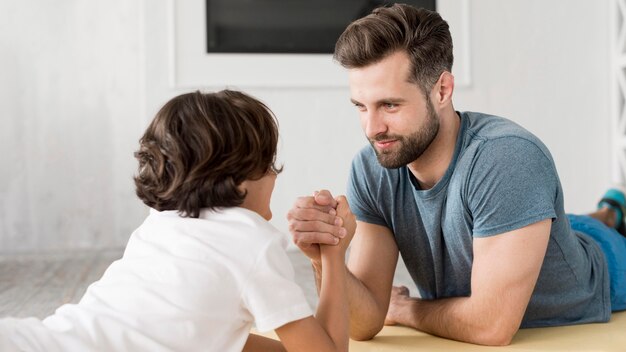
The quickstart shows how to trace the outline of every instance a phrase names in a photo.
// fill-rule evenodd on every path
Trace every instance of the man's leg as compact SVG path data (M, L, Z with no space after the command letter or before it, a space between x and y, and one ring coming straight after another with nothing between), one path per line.
M626 237L626 226L625 222L626 208L626 196L621 187L619 188L611 188L605 192L598 203L598 209L602 210L595 213L591 216L606 224L608 226L614 228L617 232Z
M609 273L611 290L611 303L613 311L626 310L626 238L617 232L615 228L607 226L602 220L586 215L575 215L569 214L568 218L573 230L591 237L599 246L604 254L607 264Z
M587 215L600 221L610 228L616 228L615 224L617 216L615 210L607 206L605 206L592 213Z

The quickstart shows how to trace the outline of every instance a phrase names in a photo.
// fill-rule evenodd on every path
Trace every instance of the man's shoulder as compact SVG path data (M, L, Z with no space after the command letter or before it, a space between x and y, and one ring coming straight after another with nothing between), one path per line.
M492 147L497 148L502 144L511 146L516 145L522 150L526 147L536 147L549 157L550 153L544 143L536 136L531 132L513 121L503 117L476 112L461 112L463 118L467 119L467 124L466 133L469 137L471 142L480 142L483 148L488 148Z
M537 139L536 136L512 120L503 117L477 112L471 112L461 112L463 118L467 119L467 132L484 139L495 139L505 137L519 137L533 139Z

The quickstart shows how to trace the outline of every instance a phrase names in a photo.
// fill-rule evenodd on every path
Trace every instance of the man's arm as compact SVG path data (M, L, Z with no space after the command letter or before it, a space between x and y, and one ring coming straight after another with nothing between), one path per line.
M373 338L384 326L385 317L388 309L392 285L399 254L395 240L390 229L383 226L358 221L357 226L358 230L353 239L348 262L348 290L350 309L350 336L356 340L367 340Z
M320 263L325 268L320 281L320 298L315 317L309 317L288 323L275 330L281 341L280 343L251 333L244 347L244 351L335 351L347 352L349 347L348 331L349 321L349 314L346 284L346 278L345 255L356 226L354 216L350 213L345 197L338 197L337 202L337 213L342 217L345 227L349 229L348 233L337 246L323 245L319 246Z
M390 228L358 221L356 228L340 230L346 225L343 220L336 222L337 218L354 217L349 208L345 208L345 214L333 210L336 204L329 191L323 190L310 197L299 197L287 216L294 243L310 258L314 269L317 287L320 288L320 280L323 269L319 257L319 244L334 244L348 232L355 231L350 250L347 278L347 292L350 310L350 336L357 341L371 339L382 329L389 302L393 278L398 258L398 250Z
M392 283L398 258L398 250L392 234L388 228L378 225L357 221L357 230L352 241L348 263L347 280L347 289L350 317L350 337L356 340L367 340L372 338L382 329L389 304ZM322 271L322 265L312 260L317 286L319 290Z
M499 235L483 238L474 238L473 251L474 255L472 268L471 297L450 298L427 301L404 296L394 300L389 315L394 322L436 335L461 341L485 345L508 345L518 330L536 283L544 259L550 234L551 220L547 219L523 228Z

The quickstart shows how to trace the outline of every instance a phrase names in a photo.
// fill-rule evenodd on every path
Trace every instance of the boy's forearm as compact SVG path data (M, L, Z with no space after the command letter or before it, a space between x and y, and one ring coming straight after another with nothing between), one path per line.
M242 351L243 352L287 352L281 342L273 339L254 334L250 334Z
M319 289L319 302L316 316L333 341L338 351L348 351L348 339L349 319L346 280L346 270L344 256L336 251L332 250L326 251L322 247L322 265L325 269L321 274Z
M354 276L344 264L346 279L346 293L349 309L349 322L350 335L353 339L360 340L368 340L375 336L383 327L386 311L379 307L372 295L359 279ZM317 290L319 296L321 290L322 274L323 271L321 262L312 262L313 269Z

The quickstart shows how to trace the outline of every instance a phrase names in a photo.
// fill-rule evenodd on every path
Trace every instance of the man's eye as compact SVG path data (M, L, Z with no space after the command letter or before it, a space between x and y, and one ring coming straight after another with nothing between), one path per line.
M398 105L394 103L385 103L385 107L388 109L393 109L397 107Z

